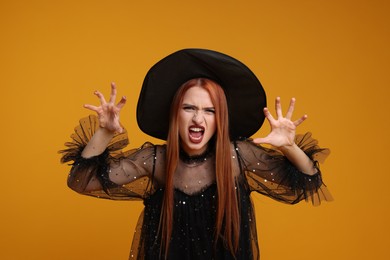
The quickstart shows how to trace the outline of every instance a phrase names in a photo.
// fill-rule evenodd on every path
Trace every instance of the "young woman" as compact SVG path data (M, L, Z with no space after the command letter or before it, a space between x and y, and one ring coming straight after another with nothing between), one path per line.
M145 79L138 104L137 117L140 128L152 136L166 140L165 145L155 145L148 143L137 149L125 152L120 151L128 143L126 134L119 121L119 114L126 101L124 97L115 105L116 87L113 83L108 103L100 92L95 92L101 101L101 106L85 105L88 109L97 112L98 118L92 116L81 120L71 143L67 143L68 149L63 151L63 162L74 161L68 180L68 186L79 193L110 199L143 199L146 208L140 216L129 259L258 259L259 255L254 212L250 197L250 192L255 191L280 201L293 204L305 199L317 204L321 200L331 199L322 181L317 162L329 152L325 149L320 149L310 135L295 136L295 128L305 120L306 115L292 122L295 99L291 100L287 114L283 116L279 97L276 101L276 120L265 106L265 94L259 81L244 64L224 54L208 50L196 49L185 49L169 55L151 68ZM263 123L264 114L271 126L271 133L264 138L246 139L257 131ZM275 149L261 147L262 143L271 144Z

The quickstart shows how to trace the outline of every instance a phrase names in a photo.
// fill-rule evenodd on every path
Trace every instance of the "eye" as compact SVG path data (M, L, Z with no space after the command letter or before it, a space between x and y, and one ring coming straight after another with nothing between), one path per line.
M209 109L205 109L205 113L210 114L215 114L215 109L211 108L207 108Z
M188 111L194 111L195 109L193 106L185 105L183 106L183 110Z

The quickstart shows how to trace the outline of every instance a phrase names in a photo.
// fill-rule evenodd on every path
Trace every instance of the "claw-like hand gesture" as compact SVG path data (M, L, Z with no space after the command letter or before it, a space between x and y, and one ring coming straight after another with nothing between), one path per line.
M96 112L99 120L99 124L101 128L105 128L107 130L111 132L117 132L122 133L123 129L120 124L119 119L119 115L120 111L126 103L126 98L124 95L121 99L116 105L115 102L117 93L115 83L111 83L111 90L110 99L108 103L106 101L102 93L95 91L94 93L100 100L100 106L97 106L86 104L83 106L88 109Z
M302 116L302 117L295 121L291 120L293 114L295 102L295 98L291 99L289 107L287 113L285 117L283 117L280 99L281 98L277 97L275 103L277 118L276 120L269 111L268 108L264 108L264 113L271 126L271 131L267 137L261 138L257 138L253 140L253 142L259 144L263 143L270 144L276 147L286 147L294 145L295 133L296 127L302 123L307 117L307 115Z

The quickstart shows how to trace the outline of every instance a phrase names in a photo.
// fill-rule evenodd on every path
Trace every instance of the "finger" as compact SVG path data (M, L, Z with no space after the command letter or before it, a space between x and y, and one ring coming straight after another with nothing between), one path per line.
M263 109L265 117L267 118L270 123L274 122L275 120L271 113L269 111L267 107L266 107Z
M292 98L290 102L290 104L286 115L285 118L291 120L295 105L296 99L294 98Z
M307 117L309 116L305 115L303 116L297 120L293 122L295 126L298 126L307 119Z
M111 91L110 98L109 102L113 104L114 104L116 97L117 93L116 86L114 82L112 82L111 85Z
M96 90L94 93L99 99L102 105L107 103L106 102L106 101L102 93Z
M283 117L281 105L280 98L281 97L277 97L275 101L275 107L276 113L278 118L282 118Z
M95 106L87 104L84 104L83 107L87 109L91 110L95 112L98 112L99 108Z
M117 108L122 109L122 108L126 103L127 99L126 96L123 96L119 102L118 101Z

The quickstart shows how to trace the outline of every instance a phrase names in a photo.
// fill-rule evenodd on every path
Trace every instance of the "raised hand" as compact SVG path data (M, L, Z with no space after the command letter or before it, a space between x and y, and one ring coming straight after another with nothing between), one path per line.
M262 138L257 138L253 140L253 142L259 144L263 143L270 144L276 147L286 147L294 145L295 133L296 129L307 117L307 115L302 116L302 117L295 121L291 120L293 114L295 103L295 98L291 99L289 107L285 117L283 115L281 106L280 97L276 97L275 106L276 111L277 119L274 118L269 111L268 108L264 108L264 113L271 127L271 131L266 137Z
M116 105L115 103L117 92L115 83L111 83L111 92L109 102L106 102L105 98L104 98L103 94L98 91L95 91L94 94L99 98L100 102L100 106L96 106L88 104L85 104L84 107L97 113L98 118L100 127L112 132L117 132L121 133L123 130L119 120L119 115L121 110L126 102L126 98L124 95Z

